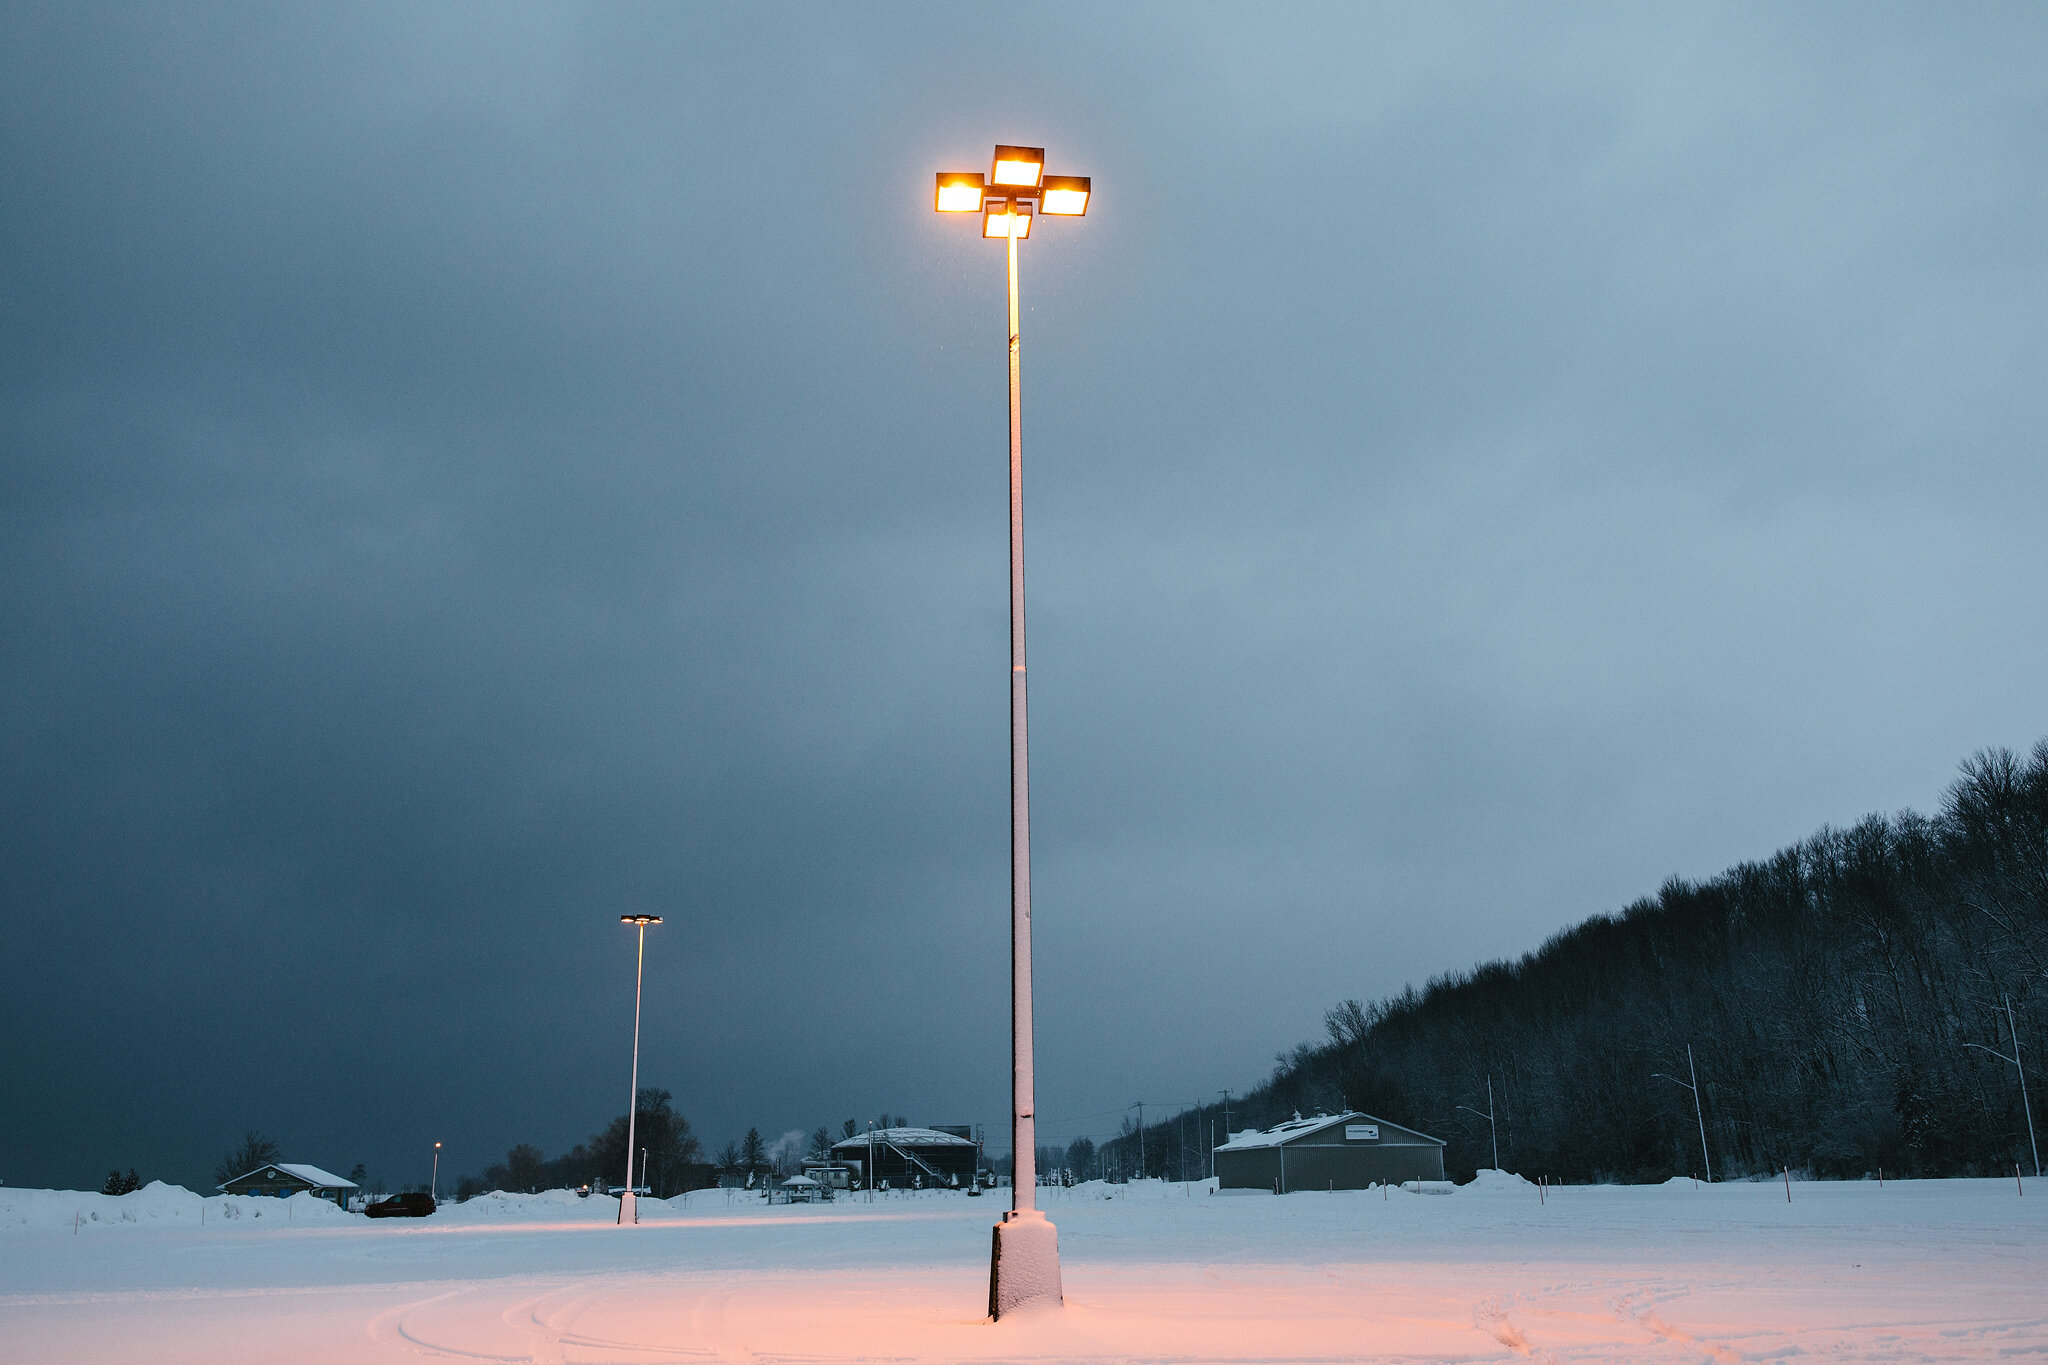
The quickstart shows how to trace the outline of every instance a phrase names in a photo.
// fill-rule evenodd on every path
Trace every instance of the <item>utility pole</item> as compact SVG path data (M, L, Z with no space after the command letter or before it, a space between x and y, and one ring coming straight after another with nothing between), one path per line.
M1465 1105L1456 1105L1455 1107L1488 1119L1492 1140L1493 1163L1494 1169L1499 1170L1497 1126L1495 1124L1493 1099L1489 1072L1487 1079L1488 1108L1484 1113Z
M1692 1048L1689 1043L1687 1049L1689 1074L1692 1078L1690 1083L1664 1073L1652 1073L1657 1077L1676 1083L1692 1091L1696 1107L1696 1119L1698 1123L1702 1150L1703 1163L1708 1183L1713 1183L1700 1095Z
M1145 1179L1146 1166L1144 1134L1143 1102L1135 1102L1134 1106L1138 1112L1138 1125L1137 1134L1139 1141L1139 1153L1137 1179Z
M1231 1112L1231 1090L1226 1088L1217 1092L1223 1097L1224 1121L1224 1142L1230 1141L1233 1134ZM1213 1161L1215 1143L1212 1136L1209 1174L1213 1177L1215 1173Z
M1965 1043L1965 1047L1983 1051L2015 1065L2018 1077L2022 1101L2037 1178L2042 1178L2042 1169L2025 1079L2024 1067L2021 1061L2015 1021L2008 994L2003 994L2002 999L2012 1040L2013 1052L2010 1056L1984 1045Z

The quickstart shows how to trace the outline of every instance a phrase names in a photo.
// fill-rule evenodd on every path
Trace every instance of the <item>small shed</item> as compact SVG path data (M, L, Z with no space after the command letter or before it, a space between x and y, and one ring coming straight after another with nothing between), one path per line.
M1362 1189L1383 1183L1444 1180L1443 1140L1363 1113L1349 1112L1335 1116L1322 1114L1306 1119L1297 1116L1270 1129L1240 1131L1212 1152L1219 1189L1270 1189L1279 1193L1305 1190Z
M318 1167L301 1163L271 1163L235 1177L216 1188L227 1194L285 1197L300 1193L312 1193L345 1208L351 1195L359 1190L358 1184L334 1175Z

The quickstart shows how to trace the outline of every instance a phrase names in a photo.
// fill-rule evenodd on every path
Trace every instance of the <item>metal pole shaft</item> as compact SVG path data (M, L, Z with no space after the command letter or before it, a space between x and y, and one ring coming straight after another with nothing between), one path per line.
M631 1198L634 1187L632 1157L636 1140L637 1100L637 1054L640 1032L642 981L644 973L644 948L645 924L639 927L639 941L636 965L636 981L634 1031L628 1117L629 1127L626 1155L627 1163L625 1188L627 1197Z
M1500 1169L1498 1150L1497 1126L1494 1119L1494 1102L1489 1073L1487 1080L1489 1107L1488 1113L1495 1170Z
M1035 1210L1036 1151L1034 1106L1028 766L1019 341L1018 241L1013 231L1008 243L1011 711L1013 1115L1013 1210Z
M2017 1037L2016 1025L2008 993L2004 998L2008 1020L2008 1025L2014 1047L2013 1059L2018 1073L2022 1097L2023 1110L2026 1116L2031 1149L2038 1179L2042 1177L2042 1169L2025 1079L2024 1067L2020 1059L2021 1052Z
M1711 1165L1703 1119L1703 1109L1698 1088L1696 1066L1694 1062L1692 1049L1689 1043L1688 1048L1688 1064L1696 1106L1696 1116L1699 1126L1702 1145L1703 1161L1708 1182L1712 1183Z

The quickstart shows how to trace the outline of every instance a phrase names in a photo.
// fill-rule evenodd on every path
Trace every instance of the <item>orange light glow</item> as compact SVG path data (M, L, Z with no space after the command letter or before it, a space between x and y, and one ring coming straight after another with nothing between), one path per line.
M1045 213L1060 216L1081 216L1085 214L1090 192L1090 178L1075 176L1045 176L1040 210Z
M1032 215L1027 208L1013 205L1010 201L992 201L984 215L984 238L1002 239L1014 236L1018 241L1029 237Z
M979 211L983 207L984 179L980 173L941 173L936 177L935 210L942 213Z
M993 185L1036 188L1043 174L1044 148L999 145L995 150L990 180Z

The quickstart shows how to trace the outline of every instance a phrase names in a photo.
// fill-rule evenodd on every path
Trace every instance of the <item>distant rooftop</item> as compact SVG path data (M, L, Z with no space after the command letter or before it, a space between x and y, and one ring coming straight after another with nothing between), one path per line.
M274 1162L266 1164L245 1172L222 1184L219 1188L267 1170L280 1171L319 1188L332 1189L359 1189L357 1183L340 1177L311 1164Z
M919 1146L950 1146L973 1147L973 1142L958 1135L924 1127L893 1127L862 1132L834 1143L833 1150L849 1149L866 1146L871 1137L875 1142Z

